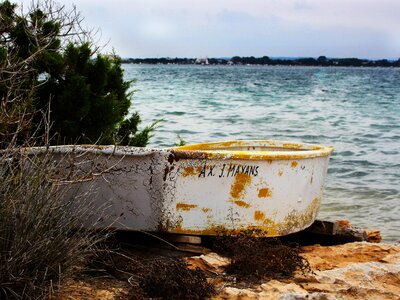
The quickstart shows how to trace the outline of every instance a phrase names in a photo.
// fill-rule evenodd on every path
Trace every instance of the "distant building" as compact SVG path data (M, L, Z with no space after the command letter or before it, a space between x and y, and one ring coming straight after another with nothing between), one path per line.
M203 58L202 56L201 58L197 58L195 62L195 64L208 65L209 63L208 58L206 57Z

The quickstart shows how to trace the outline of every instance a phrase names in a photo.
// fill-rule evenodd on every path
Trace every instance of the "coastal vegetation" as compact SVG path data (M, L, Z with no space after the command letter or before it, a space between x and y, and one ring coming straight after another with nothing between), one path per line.
M310 57L302 58L271 58L267 56L257 57L252 56L246 57L235 56L230 58L208 58L207 60L209 65L268 65L275 66L273 65L292 66L321 66L354 67L400 67L400 59L396 60L381 59L379 60L373 60L354 58L328 58L325 56L320 56L317 58ZM122 60L123 63L142 64L198 64L199 59L193 58L127 58Z
M88 226L96 224L97 220L95 216L102 213L101 209L96 209L93 202L89 200L84 193L69 193L71 184L63 184L63 180L55 181L57 171L62 167L62 163L54 160L50 153L34 154L22 151L15 147L1 150L0 157L0 299L43 299L57 290L62 283L71 278L84 267L87 262L100 251L99 244L107 238L108 233L100 231L96 233L83 227L81 220L90 220L93 216L93 222L87 222ZM68 201L64 200L68 192ZM68 181L74 181L73 177Z
M132 94L131 86L132 81L124 81L121 60L116 54L102 54L93 41L92 33L83 27L81 16L75 10L67 11L63 7L51 1L34 2L27 11L19 10L16 4L4 0L0 5L1 24L0 29L0 99L2 99L2 117L7 116L9 120L1 120L1 132L6 133L0 142L3 147L12 140L19 124L28 122L21 122L22 115L29 116L29 122L18 135L18 139L35 134L43 133L43 113L45 113L49 127L51 139L46 142L53 144L80 143L123 144L145 147L156 124L149 125L142 131L137 130L141 120L137 113L129 114Z
M72 192L71 186L86 175L90 176L93 170L87 170L87 174L79 174L79 179L73 171L67 178L61 174L63 159L55 160L49 151L31 151L31 147L65 143L121 143L142 146L146 145L155 125L151 125L139 132L140 116L136 113L129 115L132 94L130 90L131 82L124 81L120 58L114 54L103 54L93 42L92 33L82 26L82 16L74 9L68 10L63 6L49 0L31 2L31 7L22 9L10 1L0 1L0 299L42 299L54 293L63 283L85 267L87 261L100 253L99 243L108 238L109 232L87 230L97 223L97 218L103 216L102 208L95 208L87 193ZM81 220L88 220L84 228Z

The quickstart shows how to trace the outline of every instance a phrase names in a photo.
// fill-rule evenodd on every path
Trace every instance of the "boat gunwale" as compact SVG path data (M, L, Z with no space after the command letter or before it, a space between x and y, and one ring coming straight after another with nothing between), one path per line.
M87 153L123 156L148 156L157 153L172 153L176 158L191 159L232 159L255 160L279 160L302 159L329 156L333 151L333 147L318 144L296 143L288 141L268 140L233 140L228 141L192 144L181 146L166 148L147 148L127 146L105 145L66 145L23 148L19 150L29 154L50 153L80 153L78 154ZM230 147L264 147L284 149L284 151L280 150L229 150Z
M99 145L87 144L83 145L66 145L33 147L22 148L18 150L30 155L48 153L69 154L73 153L80 154L88 153L95 154L100 154L120 156L148 156L156 153L165 152L165 149L159 149L136 147L128 146L106 145Z
M232 159L255 160L279 160L302 159L329 156L333 151L333 147L318 144L296 143L288 141L268 140L236 140L230 141L193 144L168 148L178 158L184 158L188 159L192 158L217 159ZM287 151L265 150L229 150L230 147L265 147L287 149Z

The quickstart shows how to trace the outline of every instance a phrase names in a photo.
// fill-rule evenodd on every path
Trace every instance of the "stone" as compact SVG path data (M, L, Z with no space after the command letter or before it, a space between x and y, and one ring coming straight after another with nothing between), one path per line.
M400 291L400 247L395 245L363 242L356 242L334 246L324 246L316 245L303 247L302 256L308 259L314 274L308 274L296 273L293 279L277 280L267 280L261 284L242 287L237 284L230 282L223 283L219 294L213 298L218 300L227 299L271 299L290 300L305 299L324 300L347 299L399 299ZM209 263L212 272L222 272L226 260L214 253L192 259L193 262L197 260ZM214 261L216 265L212 266Z

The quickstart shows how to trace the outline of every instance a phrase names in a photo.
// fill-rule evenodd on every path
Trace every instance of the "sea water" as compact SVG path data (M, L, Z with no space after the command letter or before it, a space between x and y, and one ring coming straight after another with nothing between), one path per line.
M206 66L184 65L123 65L126 80L135 79L132 111L139 111L145 125L163 119L149 146L159 147L171 146L179 142L178 135L188 143L192 143L244 139L274 139L331 145L336 149L330 160L325 192L318 218L329 220L348 219L353 225L380 230L385 241L397 243L400 239L400 68L346 68L258 66Z

